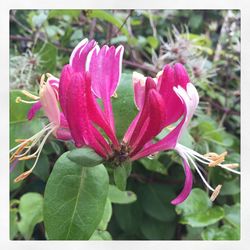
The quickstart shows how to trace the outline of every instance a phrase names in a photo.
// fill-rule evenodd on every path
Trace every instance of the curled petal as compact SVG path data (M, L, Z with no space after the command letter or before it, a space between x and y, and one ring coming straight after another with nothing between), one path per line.
M40 101L36 102L38 103L33 104L31 108L29 110L27 116L28 120L32 120L36 114L42 107L42 105Z
M197 91L195 87L190 83L188 83L187 87L187 91L181 87L179 86L174 88L175 91L179 97L182 101L184 110L184 113L182 118L178 125L168 134L162 139L156 143L150 146L146 147L141 151L131 158L134 160L147 156L156 152L165 150L174 149L184 129L185 129L194 113L196 108L198 104L199 99Z
M135 72L133 72L132 80L134 88L134 101L136 106L139 110L142 109L143 103L144 105L145 93L145 88L146 76L145 78L142 74Z
M66 103L67 103L68 88L70 84L72 75L73 74L73 70L71 66L69 65L65 65L62 70L59 82L59 99L62 110L65 116L67 115Z
M188 162L187 158L183 155L182 156L183 166L185 174L185 181L184 186L181 192L176 198L171 201L171 204L176 205L180 204L181 203L186 200L186 199L189 195L192 189L192 185L193 181L192 172L188 163Z
M118 85L121 76L122 60L124 48L120 46L115 49L112 45L109 49L109 47L105 45L100 49L97 45L92 54L89 66L89 70L91 77L92 85L92 89L94 93L97 97L102 99L104 107L105 114L114 132L114 118L112 110L112 106L110 98L114 93Z
M46 84L42 86L40 90L40 100L43 109L50 122L52 122L54 125L59 127L60 125L60 111L58 105L57 97L51 85L50 84Z
M72 53L70 57L70 64L74 70L74 71L79 72L85 73L86 71L86 64L88 57L88 55L92 49L97 45L96 41L92 40L88 42L88 39L85 39L79 43L75 48Z
M136 140L131 146L133 149L131 156L132 156L142 149L144 145L153 139L160 132L162 128L162 124L164 116L165 105L163 100L161 96L155 89L151 89L148 94L147 99L145 103L145 108L143 108L143 112L147 112L145 121L146 122L138 120L138 125L141 121L143 125L141 128L138 135L135 135L137 139Z
M175 78L175 84L176 82L175 86L181 85L180 86L185 89L186 89L187 84L191 81L190 80L187 72L185 68L182 64L178 63L177 62L174 66Z
M182 102L178 96L176 94L174 90L174 87L178 85L177 83L179 82L178 77L181 78L175 71L175 66L173 69L170 65L166 65L163 70L162 74L159 77L157 87L159 91L163 97L167 107L165 111L165 126L167 126L175 122L180 118L184 111ZM175 77L178 76L177 78Z

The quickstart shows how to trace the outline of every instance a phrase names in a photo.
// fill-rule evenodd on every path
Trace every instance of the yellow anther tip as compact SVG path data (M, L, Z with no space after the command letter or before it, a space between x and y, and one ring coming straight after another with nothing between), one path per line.
M220 183L215 189L211 196L210 195L210 200L213 201L216 199L219 194L222 187L222 186Z
M17 102L15 103L20 103L22 99L21 98L19 95L18 98L17 96L15 101Z

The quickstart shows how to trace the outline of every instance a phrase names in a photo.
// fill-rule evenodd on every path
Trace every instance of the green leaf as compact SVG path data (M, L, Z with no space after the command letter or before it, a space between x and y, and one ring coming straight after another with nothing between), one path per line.
M154 49L155 49L159 46L159 42L157 38L153 36L148 36L147 39L148 44Z
M99 224L98 227L98 229L103 230L103 231L107 229L107 227L112 215L112 207L111 202L109 198L107 198L105 206L103 215L102 219Z
M142 233L146 238L148 240L169 240L173 238L175 233L176 225L175 223L171 223L171 226L169 226L169 223L165 222L159 221L149 216L148 216L144 218L142 224L141 223L140 229Z
M57 55L58 51L57 47L50 43L46 43L38 42L34 50L34 52L39 54L40 61L39 63L39 67L41 67L41 71L44 72L54 72L56 68L57 59Z
M135 202L135 203L120 205L114 205L114 215L117 222L120 227L124 232L128 232L131 234L136 233L139 229L139 227L142 221L143 217L143 212L141 206L139 202Z
M60 10L55 9L54 10L50 10L49 14L49 18L57 18L65 15L70 16L74 18L75 18L79 17L81 10L70 10L58 9Z
M67 154L67 157L73 162L85 167L92 167L97 165L103 162L103 158L98 155L93 149L86 147L82 147L84 148L75 149L71 151Z
M240 185L239 178L236 178L230 181L226 181L224 182L221 190L220 195L234 195L239 193L240 191Z
M119 190L116 186L112 185L109 185L109 192L108 196L109 198L112 203L121 204L126 204L134 202L137 198L135 193L131 191L123 191Z
M99 224L102 218L108 193L108 175L104 166L100 165L90 168L76 164L69 160L67 156L68 152L66 152L58 159L48 180L45 191L44 219L46 231L49 239L58 240L85 240L89 239Z
M112 237L108 231L106 231L96 230L90 238L89 240L112 240Z
M167 175L167 168L157 159L142 158L141 160L140 158L140 161L146 169L151 171L159 173L165 175Z
M117 91L117 97L112 99L113 110L115 119L116 131L116 132L118 139L122 139L124 135L130 124L137 114L138 112L134 103L134 93L132 83L132 74L125 74L127 73L123 74L122 75Z
M9 223L10 227L10 240L14 239L14 238L16 235L18 231L17 220L17 211L19 210L15 209L10 209L10 225Z
M176 205L176 210L177 214L181 214L182 216L179 223L191 225L193 227L202 227L210 225L215 223L220 220L224 217L224 212L223 208L218 206L212 207L212 203L208 197L207 193L200 189L196 188L191 191L191 192L188 198L181 204L177 206Z
M20 199L19 210L19 212L21 219L18 223L18 228L20 232L24 237L26 239L30 239L32 235L35 225L43 220L43 198L41 194L37 193L30 193L32 192L24 194Z
M125 163L119 166L114 169L114 180L117 187L122 191L124 191L126 189L127 179L130 174L131 170L131 162L127 162L129 163Z
M201 234L203 240L240 240L240 230L241 229L237 228L230 226L232 225L226 224L220 227L215 227L211 226L206 228Z
M240 204L238 203L235 204L231 206L226 205L222 206L224 207L225 215L225 220L229 222L231 224L236 227L240 227Z
M129 36L129 33L126 27L126 26L123 25L123 21L115 15L110 14L108 11L104 10L90 10L88 13L88 17L91 18L97 18L101 20L106 21L114 25L119 29L120 29L123 34L127 36Z
M215 223L220 220L224 217L224 211L222 207L217 206L212 208L211 208L206 211L197 213L198 214L191 214L182 218L180 221L180 223L184 224L188 224L192 226L193 227L204 227Z
M143 208L146 213L156 219L162 221L167 222L172 221L175 219L175 215L174 206L170 204L170 201L174 198L174 194L173 190L168 187L168 186L160 184L149 184L147 185L141 185L139 192L140 195L138 199L140 200Z

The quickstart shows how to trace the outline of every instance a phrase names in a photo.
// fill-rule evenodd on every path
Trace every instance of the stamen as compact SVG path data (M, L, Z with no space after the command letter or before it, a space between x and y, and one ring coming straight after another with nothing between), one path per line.
M192 158L191 157L187 152L184 152L184 153L188 158L191 162L192 164L195 168L202 180L209 190L210 189L211 191L215 191L214 190L208 183L202 174Z
M216 157L218 158L212 157L216 160L214 160L207 165L210 167L214 167L219 164L221 164L225 159L226 154L227 156L227 151L226 151L221 154Z
M115 98L118 98L117 92L114 92L113 96L111 97Z
M25 143L16 150L16 152L11 155L10 159L10 163L12 163L17 157L17 156L21 151L22 153L22 151L30 141L28 141Z
M21 92L28 97L35 100L39 100L41 98L37 96L32 94L29 92L25 90L22 90Z
M16 98L16 103L20 103L23 102L21 103L33 104L39 102L37 101L29 101L23 100L20 96Z
M217 186L214 191L210 197L210 200L213 201L216 199L219 194L222 187L221 183L220 185Z
M232 169L240 167L239 166L239 164L237 163L234 163L230 164L223 164L224 167Z
M20 175L14 179L15 184L16 183L20 181L25 179L26 178L32 173L31 169L29 170L24 172Z

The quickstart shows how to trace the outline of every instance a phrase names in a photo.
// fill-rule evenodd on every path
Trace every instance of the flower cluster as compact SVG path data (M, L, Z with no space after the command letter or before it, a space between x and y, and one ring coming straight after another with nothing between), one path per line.
M11 161L24 160L36 157L36 161L31 169L21 174L15 181L19 181L27 177L32 171L35 166L44 144L51 133L59 140L72 140L77 148L89 146L106 161L111 162L114 166L118 166L127 161L133 161L166 150L175 150L181 156L186 177L183 190L171 203L175 205L184 201L188 196L192 187L192 175L190 164L192 164L208 188L213 192L210 199L215 200L222 185L218 185L215 189L210 186L202 175L195 160L212 167L217 165L232 172L239 173L232 168L239 166L234 164L223 164L226 153L219 155L215 153L209 153L204 156L184 146L179 143L180 137L186 128L196 109L199 101L199 97L195 86L191 83L188 75L183 65L178 63L172 66L167 65L157 74L155 78L147 77L135 72L133 73L134 99L138 113L128 128L121 141L117 139L114 117L112 107L111 97L116 95L116 90L120 81L122 68L122 60L124 49L121 45L116 48L105 45L100 48L94 40L90 41L85 39L76 46L72 53L68 64L64 66L58 79L47 73L47 81L43 75L41 79L39 96L35 96L26 91L22 92L34 101L28 101L18 98L17 102L34 103L28 114L28 118L32 119L38 110L42 108L50 123L35 135L28 139L22 140L20 144L10 151L15 151L11 157ZM156 140L157 135L171 125L171 130L160 140ZM38 144L38 149L30 155L31 151Z

